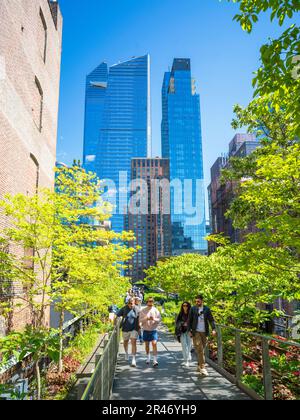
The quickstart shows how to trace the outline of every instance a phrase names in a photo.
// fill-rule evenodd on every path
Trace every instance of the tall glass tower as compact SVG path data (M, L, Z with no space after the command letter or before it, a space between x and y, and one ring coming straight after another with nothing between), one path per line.
M173 256L191 252L207 253L207 243L204 239L206 235L205 200L203 168L203 160L200 109L200 98L196 91L195 81L191 75L191 66L190 59L182 59L176 58L173 63L172 70L165 73L162 90L162 157L170 159L171 201L172 245Z
M84 168L93 168L97 175L107 186L105 190L107 199L115 206L112 222L112 229L120 233L124 228L124 213L126 209L129 195L126 190L129 180L130 182L131 159L135 157L147 157L151 152L150 84L150 60L149 55L135 57L128 61L116 64L108 69L106 77L103 64L88 76L87 96L96 89L97 93L96 104L88 102L86 109L85 146L84 155Z
M100 136L100 132L103 122L103 114L107 88L108 76L108 67L106 63L102 63L86 77L86 87L85 110L84 141L84 166L87 171L96 172L96 158Z

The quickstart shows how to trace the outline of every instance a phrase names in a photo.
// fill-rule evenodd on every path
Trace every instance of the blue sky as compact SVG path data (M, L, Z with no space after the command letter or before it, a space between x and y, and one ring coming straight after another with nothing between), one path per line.
M237 103L246 105L252 97L252 73L259 67L259 47L270 37L277 36L281 31L264 15L251 35L244 33L236 22L231 21L237 10L237 6L224 0L85 0L59 0L64 19L63 45L57 159L70 165L74 158L82 160L84 111L85 76L104 60L110 65L137 56L149 53L151 57L152 125L153 137L153 155L160 156L161 89L164 73L171 66L174 57L189 57L192 61L192 72L197 82L197 89L201 96L201 114L204 158L205 182L208 186L210 175L210 167L221 153L227 152L229 142L235 134L231 127L233 105Z

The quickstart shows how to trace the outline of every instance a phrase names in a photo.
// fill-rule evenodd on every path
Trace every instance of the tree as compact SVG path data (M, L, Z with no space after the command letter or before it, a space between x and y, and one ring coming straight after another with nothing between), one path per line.
M243 269L247 275L260 275L267 279L267 294L262 301L260 288L254 296L260 296L259 302L272 303L279 298L291 300L300 298L299 291L299 274L300 252L299 245L300 233L299 226L300 156L299 143L300 109L299 96L300 80L298 76L295 59L300 52L300 26L293 25L285 31L278 40L272 40L261 48L261 66L253 82L255 87L254 98L246 108L235 106L236 117L232 124L235 129L247 126L249 132L257 134L262 146L246 158L232 158L228 168L223 171L223 181L234 181L236 195L226 216L233 220L233 226L244 232L243 243L238 245L223 244L218 237L210 237L223 247L221 252L235 255L235 265ZM240 5L241 14L235 16L235 20L239 21L243 29L250 33L261 12L271 11L271 19L278 19L281 26L287 18L293 18L295 13L300 11L299 1L273 0L255 0L251 1L237 0Z
M131 258L134 250L124 246L125 242L133 239L133 234L125 232L121 234L105 229L100 223L110 218L110 205L101 199L100 181L92 173L87 173L77 164L70 168L61 168L56 171L56 190L42 189L33 197L26 196L19 194L13 197L8 194L1 203L1 207L10 221L10 227L2 232L1 242L8 245L16 251L8 255L4 252L0 255L3 268L11 281L18 283L27 292L18 299L31 308L32 314L32 327L39 334L40 330L46 327L45 322L46 313L53 303L60 312L59 336L60 340L60 358L59 369L62 370L62 354L64 314L67 309L75 314L103 309L114 297L123 294L128 286L128 280L121 276L122 265Z
M261 67L259 68L253 81L253 85L255 88L254 97L267 99L269 108L278 111L283 108L286 112L287 117L292 117L293 121L289 129L294 132L294 136L300 136L300 103L299 99L300 95L300 26L293 22L281 35L278 39L272 40L265 44L261 48ZM271 21L277 21L281 27L287 20L292 20L299 15L296 14L300 11L300 5L298 0L227 0L239 4L240 12L234 18L241 26L244 31L251 33L254 25L259 19L259 14L269 12Z
M204 295L206 303L212 308L218 322L239 327L249 324L256 328L260 327L261 323L280 313L278 311L268 312L257 305L258 302L267 303L274 301L279 295L294 296L295 289L288 275L274 276L277 269L269 266L263 271L257 271L257 266L246 264L247 255L240 248L238 244L230 245L222 237L218 241L225 246L219 248L217 252L208 257L195 254L189 254L177 257L173 257L164 262L160 262L155 266L147 270L147 280L151 286L161 286L167 293L178 293L181 300L187 300L193 302L196 295L200 293Z
M300 26L293 25L278 38L261 48L261 66L253 82L256 88L254 100L244 109L239 106L235 107L236 117L232 124L235 129L246 126L249 132L255 133L260 139L262 146L248 157L231 159L229 168L223 172L223 179L235 181L236 189L236 197L233 201L227 216L233 220L233 226L245 231L252 229L253 233L244 237L245 241L241 247L245 253L248 249L249 257L258 260L265 265L273 263L279 271L289 272L293 281L297 281L294 274L299 272L299 263L300 253L299 242L300 236L299 223L300 173L299 169L300 153L299 147L300 104L299 100L300 77L295 77L295 58L300 51ZM237 0L240 5L241 14L234 17L239 22L244 30L251 32L260 12L271 11L271 20L278 19L280 26L300 10L299 1L273 0L256 0L251 1Z
M123 295L128 286L128 282L120 274L125 262L131 259L135 250L127 247L123 244L133 239L132 233L124 232L120 234L104 229L100 224L110 218L111 206L101 199L101 183L94 174L86 172L77 165L70 169L63 167L57 170L56 185L56 217L59 231L53 249L52 286L54 293L57 308L60 312L60 327L61 345L59 371L62 371L62 331L65 311L67 310L75 314L89 310L101 311L118 296Z

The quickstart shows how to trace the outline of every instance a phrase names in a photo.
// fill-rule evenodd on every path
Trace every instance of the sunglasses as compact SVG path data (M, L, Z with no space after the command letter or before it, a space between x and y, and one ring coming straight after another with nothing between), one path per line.
M187 304L183 304L183 307L188 307L188 305Z

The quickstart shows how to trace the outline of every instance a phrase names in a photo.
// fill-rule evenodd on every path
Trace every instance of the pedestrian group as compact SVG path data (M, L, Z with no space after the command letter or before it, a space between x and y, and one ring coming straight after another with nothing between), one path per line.
M159 311L155 306L154 298L150 297L146 300L146 306L142 307L144 300L144 294L142 290L135 288L128 291L125 298L126 305L120 310L113 305L109 308L110 315L110 319L113 323L118 318L122 318L121 327L126 361L129 361L129 343L131 343L131 366L136 368L137 364L136 356L137 354L137 340L141 344L145 343L146 357L146 364L151 365L151 346L153 356L152 363L154 368L158 368L158 348L157 346L159 338L158 328L161 321L161 315ZM201 294L195 297L195 305L193 306L188 302L183 302L181 308L180 312L176 318L175 334L182 347L183 361L183 366L189 367L192 360L192 352L195 351L198 359L198 371L203 376L208 376L205 361L205 352L209 335L211 330L213 336L216 335L215 321L210 308L204 305L204 298Z

